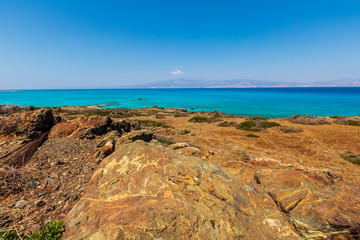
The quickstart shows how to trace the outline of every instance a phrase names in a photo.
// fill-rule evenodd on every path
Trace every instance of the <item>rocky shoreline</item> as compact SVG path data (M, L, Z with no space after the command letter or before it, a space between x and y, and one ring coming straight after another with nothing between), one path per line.
M36 231L50 220L64 221L65 229L62 239L291 239L360 239L360 167L342 156L349 154L356 156L360 153L360 117L323 117L295 116L285 119L270 119L259 117L236 117L217 112L189 112L184 109L169 109L158 107L138 109L97 109L92 107L20 108L1 108L0 116L0 228L10 231L15 230L23 232ZM33 144L45 133L48 137L38 146ZM18 158L26 159L20 165L11 164Z

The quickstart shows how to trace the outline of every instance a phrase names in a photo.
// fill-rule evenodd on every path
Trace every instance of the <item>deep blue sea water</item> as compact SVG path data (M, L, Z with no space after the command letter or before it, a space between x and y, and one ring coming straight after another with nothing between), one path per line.
M235 89L108 89L86 90L30 90L10 92L0 92L0 104L15 104L24 106L31 105L38 107L43 106L69 106L92 105L106 104L108 108L135 108L157 106L169 108L186 108L192 111L211 111L215 110L229 114L244 115L260 115L266 117L287 117L297 114L301 115L324 116L342 115L343 116L360 116L360 88L237 88ZM146 100L137 100L141 98Z

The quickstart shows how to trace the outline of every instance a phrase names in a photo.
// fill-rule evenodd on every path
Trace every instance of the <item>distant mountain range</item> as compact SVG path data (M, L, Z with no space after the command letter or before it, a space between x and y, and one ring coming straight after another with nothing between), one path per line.
M360 80L338 80L322 82L304 83L278 82L265 81L261 81L246 79L222 80L208 80L210 81L202 80L193 80L181 78L177 79L165 81L161 81L138 85L132 86L128 86L128 88L242 88L246 87L250 88L263 87L360 87Z

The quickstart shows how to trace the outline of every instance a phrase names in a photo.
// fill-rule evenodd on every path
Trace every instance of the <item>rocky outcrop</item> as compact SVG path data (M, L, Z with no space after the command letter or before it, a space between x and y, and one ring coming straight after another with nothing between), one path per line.
M23 136L24 138L33 139L37 138L42 133L49 131L54 124L54 118L52 110L48 108L43 108L38 110L32 111L27 111L19 112L0 118L0 134L14 134L19 136Z
M63 239L300 239L290 224L282 219L280 213L270 216L267 210L258 208L249 199L246 188L241 189L214 164L180 154L170 149L140 141L120 146L113 154L103 160L89 182L83 196L70 212L65 219L66 231ZM271 200L266 203L269 208L276 209L276 205ZM257 191L251 187L247 187L252 191Z
M150 142L153 138L154 133L150 131L146 130L138 130L136 131L132 131L128 133L123 135L117 142L116 144L118 145L121 144L131 143L135 141L140 140L147 142Z
M115 130L121 134L127 132L131 131L131 125L128 121L123 120L116 122L112 121L109 117L97 116L94 116L86 118L84 117L60 123L56 125L52 128L48 138L65 137L70 137L76 139L91 139L105 134L111 131Z
M309 238L324 239L329 237L332 239L358 239L352 237L357 236L360 231L360 188L355 185L343 182L341 177L337 175L331 170L322 169L299 170L301 169L276 169L272 170L261 170L256 173L255 178L277 205L280 211L287 215L294 226L302 237ZM343 238L336 238L341 236Z

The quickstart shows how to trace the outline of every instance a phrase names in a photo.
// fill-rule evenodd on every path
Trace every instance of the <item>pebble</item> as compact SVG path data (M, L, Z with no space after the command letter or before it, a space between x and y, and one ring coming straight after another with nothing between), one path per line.
M51 172L50 175L51 178L58 178L58 174L54 172Z
M20 200L15 203L15 208L23 208L26 204L27 201L25 200Z
M40 201L36 201L35 204L37 207L40 207L46 204L46 202L42 200L38 200Z
M40 197L46 194L47 192L48 194L48 190L45 190L41 192L37 195Z

